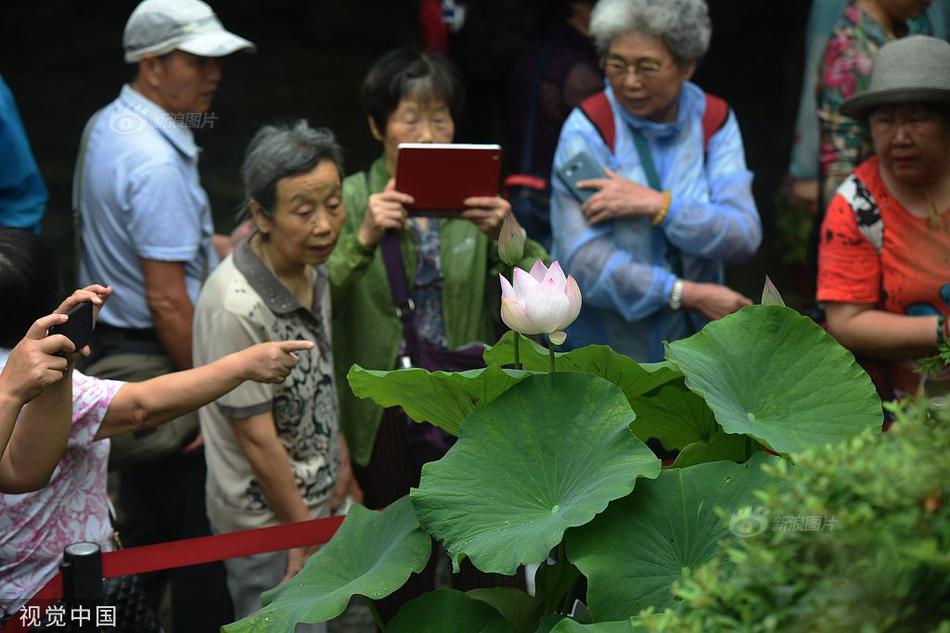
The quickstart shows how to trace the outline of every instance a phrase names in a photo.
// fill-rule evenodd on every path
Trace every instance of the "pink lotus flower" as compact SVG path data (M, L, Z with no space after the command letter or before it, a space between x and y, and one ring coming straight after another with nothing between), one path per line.
M525 335L548 334L551 342L557 345L563 344L567 334L562 331L576 319L581 309L582 299L578 285L572 276L565 277L559 263L555 262L547 269L539 259L532 268L530 274L519 268L514 269L512 286L504 276L500 276L502 295L501 318L510 329Z

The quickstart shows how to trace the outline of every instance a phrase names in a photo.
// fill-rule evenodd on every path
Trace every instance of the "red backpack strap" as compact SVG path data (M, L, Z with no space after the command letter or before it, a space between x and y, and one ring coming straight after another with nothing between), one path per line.
M716 96L709 93L705 93L705 108L702 121L703 133L703 140L704 152L707 147L713 135L721 129L727 120L729 112L729 107L726 101Z
M598 132L612 154L615 150L616 133L613 114L610 104L605 92L601 91L584 100L580 105L582 111ZM705 107L702 121L704 140L704 150L708 145L711 138L725 124L729 113L729 107L726 101L712 94L705 93Z
M616 133L613 112L605 92L601 91L584 100L580 105L581 110L590 121L598 132L607 146L612 155L615 150L615 143Z

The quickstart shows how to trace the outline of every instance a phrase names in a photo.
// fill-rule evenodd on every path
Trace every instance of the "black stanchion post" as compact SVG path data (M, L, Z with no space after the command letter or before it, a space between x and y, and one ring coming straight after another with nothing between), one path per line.
M68 545L64 551L64 558L60 566L63 576L63 592L67 629L71 631L96 631L96 607L102 604L104 596L102 574L102 560L100 547L96 543L81 542Z

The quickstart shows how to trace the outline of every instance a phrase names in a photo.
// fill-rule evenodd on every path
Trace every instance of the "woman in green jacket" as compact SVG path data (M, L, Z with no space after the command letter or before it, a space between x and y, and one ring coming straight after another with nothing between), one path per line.
M455 219L432 219L407 216L406 205L412 204L412 196L396 191L392 180L399 142L451 142L463 102L463 88L452 63L439 55L398 49L384 55L370 70L363 84L362 97L372 135L384 145L384 153L367 171L350 175L342 185L347 220L329 263L334 312L333 335L342 419L367 507L380 508L406 494L417 483L423 457L407 446L408 419L397 408L384 411L370 400L359 400L353 395L344 377L354 363L369 369L394 370L404 348L402 324L395 311L379 245L386 230L397 231L406 274L415 309L412 320L425 343L454 349L476 341L494 342L499 312L498 272L502 271L495 242L504 218L512 211L509 203L501 197L479 197L467 199L468 209ZM547 259L542 246L528 241L522 266L529 268L536 258Z

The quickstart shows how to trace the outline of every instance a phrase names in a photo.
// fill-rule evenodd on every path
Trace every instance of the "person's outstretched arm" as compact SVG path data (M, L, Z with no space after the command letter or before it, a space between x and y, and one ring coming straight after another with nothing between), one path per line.
M95 439L100 439L124 433L157 426L214 401L246 380L279 384L284 381L298 361L297 352L311 350L315 345L309 341L294 340L261 343L228 355L201 367L160 376L146 381L127 384L120 389L108 410Z

